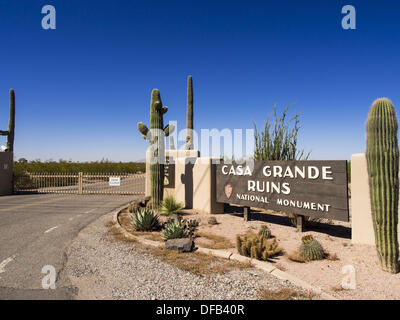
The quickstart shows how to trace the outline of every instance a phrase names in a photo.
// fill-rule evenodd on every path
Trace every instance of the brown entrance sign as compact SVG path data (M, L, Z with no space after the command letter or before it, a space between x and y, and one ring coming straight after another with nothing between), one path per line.
M301 215L344 221L349 221L347 173L347 161L255 161L247 164L229 163L222 163L217 165L216 183L217 189L217 201L227 203L268 209Z

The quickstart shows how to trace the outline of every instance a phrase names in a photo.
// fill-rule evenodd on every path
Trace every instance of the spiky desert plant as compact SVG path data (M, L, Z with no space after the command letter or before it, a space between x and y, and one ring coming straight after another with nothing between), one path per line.
M15 93L13 89L10 89L9 94L10 98L9 123L8 129L9 130L5 131L0 130L0 135L4 136L8 136L7 137L6 151L11 152L15 151L14 150L14 145L15 125Z
M184 223L187 229L194 228L192 229L196 229L199 225L199 221L195 219L191 219L187 220L185 219L181 221L183 222L181 223Z
M174 196L170 195L171 196L168 196L162 201L161 206L159 211L160 215L169 216L174 215L178 215L180 212L185 206L183 203L177 202Z
M271 231L268 226L264 225L263 225L260 230L259 233L260 236L264 236L267 239L271 237Z
M265 261L271 258L281 252L281 250L278 246L276 239L268 239L263 236L259 235L255 235L251 236L243 235L245 236L237 236L236 240L237 250L241 255L250 257L256 259Z
M367 148L366 153L369 181L371 206L375 237L377 250L381 265L383 270L396 274L399 270L398 259L399 261L399 250L397 230L398 219L399 171L399 153L397 137L398 127L395 110L390 100L385 98L381 98L374 101L369 112L367 124Z
M150 164L151 186L152 205L155 209L159 207L163 199L164 179L165 148L165 137L174 131L174 127L168 125L164 127L163 115L168 111L167 107L162 105L160 93L158 89L153 89L151 97L150 110L150 130L141 121L137 125L138 129L142 135L143 138L149 140L150 144Z
M185 238L189 236L188 235L185 224L178 220L170 220L165 226L163 232L163 239L166 240L181 238Z
M159 229L159 219L157 214L155 214L153 210L146 208L142 208L135 212L134 215L133 226L136 231L153 231Z
M325 252L322 246L318 241L314 239L312 235L307 235L303 237L302 238L302 243L299 249L299 256L307 262L310 261L317 260L321 260L325 258L326 256Z
M193 87L192 76L188 76L187 83L187 125L186 142L185 149L188 150L192 150L194 146L193 143L193 91Z
M214 217L210 217L208 221L208 224L213 225L217 225L218 223L217 219Z

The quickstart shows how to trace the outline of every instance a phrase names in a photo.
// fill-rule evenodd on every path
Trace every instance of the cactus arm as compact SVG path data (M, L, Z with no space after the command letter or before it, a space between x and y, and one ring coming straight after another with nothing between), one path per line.
M174 132L175 128L175 126L173 125L168 125L163 129L165 137L167 137Z
M138 129L142 135L143 138L147 140L148 138L149 130L147 126L142 122L138 122L137 126L138 128Z
M9 132L8 131L4 131L0 130L0 136L8 136Z
M165 106L161 109L161 114L165 114L168 110L168 108L169 107Z
M171 135L169 137L169 146L170 150L174 150L176 149L174 141L174 137L175 136Z

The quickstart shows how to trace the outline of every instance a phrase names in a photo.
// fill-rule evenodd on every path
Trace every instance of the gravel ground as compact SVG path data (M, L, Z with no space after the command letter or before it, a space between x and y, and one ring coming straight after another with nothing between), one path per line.
M114 241L107 231L106 223L111 220L113 215L109 214L100 218L80 232L71 244L67 252L68 260L63 271L62 277L66 277L68 283L79 289L77 299L184 299L257 299L259 289L267 288L274 291L284 288L296 288L289 283L257 269L235 270L222 274L216 274L205 276L197 276L161 261L150 254L142 253L139 248L140 244Z

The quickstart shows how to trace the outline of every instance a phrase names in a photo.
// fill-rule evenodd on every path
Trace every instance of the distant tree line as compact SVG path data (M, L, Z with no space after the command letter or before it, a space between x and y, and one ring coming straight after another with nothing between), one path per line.
M145 163L141 162L114 162L104 159L100 161L88 162L74 162L61 159L58 161L49 160L45 161L37 160L29 161L21 157L18 161L14 162L14 174L19 175L27 172L36 173L76 173L80 172L89 173L130 173L145 172Z

